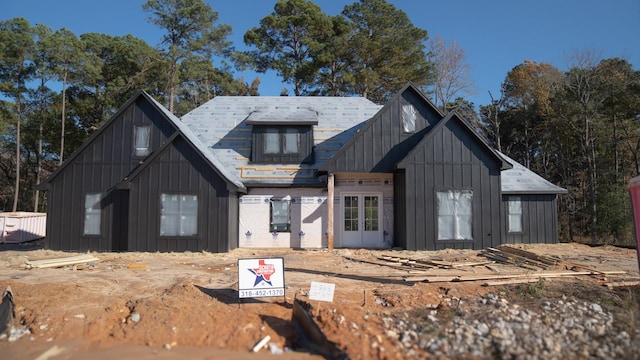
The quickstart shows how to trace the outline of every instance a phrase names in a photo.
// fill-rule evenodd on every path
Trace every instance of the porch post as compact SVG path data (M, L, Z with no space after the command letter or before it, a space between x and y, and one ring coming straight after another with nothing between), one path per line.
M334 175L329 172L327 182L328 189L327 210L327 224L328 244L328 248L331 252L334 248Z

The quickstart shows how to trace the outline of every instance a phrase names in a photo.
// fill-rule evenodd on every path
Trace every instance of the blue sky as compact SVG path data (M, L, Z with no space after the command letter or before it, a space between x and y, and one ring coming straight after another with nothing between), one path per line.
M637 71L640 67L640 0L538 0L534 1L500 0L477 1L473 0L387 0L407 14L414 25L428 31L430 39L439 34L447 43L454 41L464 52L475 86L475 94L465 97L477 105L489 104L489 91L497 97L501 83L509 71L526 60L549 63L564 71L572 65L571 56L577 52L591 51L601 58L621 57L630 62ZM64 27L79 35L84 33L95 32L120 36L130 34L143 39L154 47L160 42L163 31L147 21L148 14L142 11L143 0L110 0L106 1L86 0L0 0L0 21L23 16L33 25L41 23L55 30ZM244 49L243 35L248 29L259 25L259 20L271 13L277 0L206 0L219 14L219 22L231 25L233 29L232 41L237 49ZM261 78L260 95L279 95L284 85L274 73L261 74L245 73L244 77L249 83L256 75ZM324 12L330 15L338 14L346 4L353 4L357 0L315 0Z

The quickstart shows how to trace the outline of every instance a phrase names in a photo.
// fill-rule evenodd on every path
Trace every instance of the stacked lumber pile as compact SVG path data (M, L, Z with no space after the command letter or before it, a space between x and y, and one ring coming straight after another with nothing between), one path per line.
M507 245L502 245L497 248L487 248L480 253L487 258L496 261L496 262L509 264L531 270L545 270L551 267L562 264L562 260L558 257L546 255L538 255L532 252Z

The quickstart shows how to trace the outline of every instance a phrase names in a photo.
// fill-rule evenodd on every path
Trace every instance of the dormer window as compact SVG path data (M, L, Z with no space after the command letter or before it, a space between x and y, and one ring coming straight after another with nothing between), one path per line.
M279 110L274 109L270 112L254 112L247 118L246 123L252 125L252 148L251 159L252 163L273 164L298 164L314 162L313 151L313 126L318 124L316 112L306 109L285 109Z

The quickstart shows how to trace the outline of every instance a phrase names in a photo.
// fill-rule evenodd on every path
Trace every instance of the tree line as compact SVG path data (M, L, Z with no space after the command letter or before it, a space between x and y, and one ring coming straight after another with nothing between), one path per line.
M640 74L624 59L599 59L592 53L576 53L572 67L564 72L546 63L524 61L506 74L499 94L489 94L492 102L476 106L463 97L471 94L473 85L462 49L413 25L405 13L384 0L360 0L345 6L340 15L326 15L319 6L309 0L279 0L273 10L243 35L248 50L240 51L228 40L232 27L218 22L218 13L202 0L148 0L142 6L150 22L164 30L158 45L152 46L132 35L121 36L93 33L77 35L64 28L56 30L18 18L0 21L0 127L0 211L44 211L47 199L34 189L49 174L140 88L159 100L178 117L218 95L259 96L260 78L249 81L234 75L241 70L273 71L294 90L292 95L339 96L361 95L381 105L410 80L422 89L442 111L456 110L469 121L494 147L569 191L559 199L561 239L597 243L630 243L633 227L626 183L640 171Z

